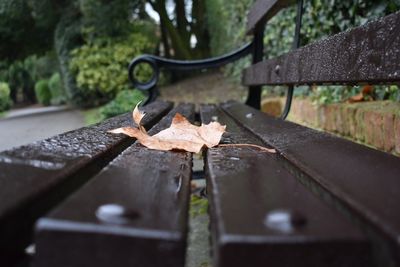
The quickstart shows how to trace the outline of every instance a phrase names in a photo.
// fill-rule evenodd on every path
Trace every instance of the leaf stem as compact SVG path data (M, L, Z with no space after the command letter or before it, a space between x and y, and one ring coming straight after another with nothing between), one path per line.
M260 149L260 150L265 151L269 153L276 153L276 150L253 144L219 144L218 147L254 147Z

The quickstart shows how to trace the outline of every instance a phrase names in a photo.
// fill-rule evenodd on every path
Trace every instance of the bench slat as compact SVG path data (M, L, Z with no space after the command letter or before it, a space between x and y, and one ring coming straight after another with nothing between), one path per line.
M254 3L249 12L247 18L247 26L246 28L247 34L252 34L257 26L258 25L262 25L270 19L277 13L282 9L287 7L295 2L294 0L259 0L255 3Z
M47 216L39 220L37 225L35 266L66 266L134 266L153 267L162 266L179 267L184 265L187 225L187 219L192 160L191 153L181 152L169 152L146 149L139 144L135 144L127 149L99 174ZM173 116L177 112L193 120L194 116L194 105L184 104L174 109L153 128L148 132L152 135L165 128L169 127ZM108 205L117 205L125 210L125 215L115 215L100 211Z
M344 217L317 198L292 176L282 165L283 158L278 155L264 153L252 148L239 148L228 147L209 149L207 153L207 189L210 199L211 228L214 253L214 266L224 267L249 266L255 267L270 266L371 266L371 262L368 243L362 233ZM231 136L240 136L239 142L263 145L261 141L236 123L231 118L212 106L202 106L201 113L203 123L209 122L211 117L217 117L219 122L227 125L227 130ZM279 221L279 216L292 215L292 220Z
M102 123L61 134L48 139L6 151L0 153L0 255L11 255L12 251L22 249L30 242L34 221L80 185L89 180L91 176L98 172L125 148L132 144L134 140L128 137L110 134L105 131L132 123L131 114L126 114L108 120ZM146 107L147 114L144 125L148 128L155 124L158 120L172 108L172 104L158 101Z
M359 82L372 84L377 83L391 83L400 81L400 11L378 20L314 43L288 53L282 56L255 64L244 70L242 82L246 85L289 85L312 84L354 84Z
M294 166L291 170L302 182L323 198L332 204L337 205L370 232L371 237L374 241L379 243L377 247L382 248L382 254L389 247L388 251L392 253L390 260L399 260L400 214L398 206L400 202L400 159L392 155L363 146L329 134L271 117L254 109L238 103L226 103L223 108L230 115L265 142L274 147Z

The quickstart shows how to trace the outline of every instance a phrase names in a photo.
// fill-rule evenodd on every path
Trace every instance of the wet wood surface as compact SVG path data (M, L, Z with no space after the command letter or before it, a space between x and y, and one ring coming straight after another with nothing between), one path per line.
M266 60L251 66L243 71L243 84L252 86L261 85L290 85L313 84L355 84L361 82L367 84L395 83L400 81L400 12L398 12L349 31L343 32L308 45L273 59Z
M262 266L372 266L369 243L361 231L341 214L316 197L305 187L286 169L282 163L285 159L278 154L270 154L251 147L221 147L209 149L207 153L206 173L207 179L207 190L210 201L211 228L214 266L224 267L247 266L257 267ZM239 124L221 110L211 105L201 106L201 115L203 123L214 120L227 125L227 132L223 138L222 143L247 143L266 146L261 140Z
M400 213L398 207L400 200L400 158L338 137L289 122L274 118L242 104L232 102L224 105L223 109L239 123L269 145L273 146L287 161L288 169L304 184L312 191L326 201L341 210L364 229L375 244L376 253L387 259L387 264L395 264L392 262L399 262Z
M35 266L39 267L52 266L64 267L69 266L131 266L154 267L161 266L179 267L184 265L188 216L188 210L192 164L192 153L150 150L139 144L135 143L114 160L100 173L47 216L39 220L37 225ZM178 112L193 121L194 117L194 105L184 104L175 108L148 132L152 135L170 126L172 117Z
M262 26L277 13L284 8L296 2L293 0L257 0L252 6L248 14L247 19L247 26L246 28L247 34L252 34L258 26ZM259 29L262 30L264 29Z
M22 251L31 240L34 221L62 199L87 181L135 140L125 136L115 135L106 132L111 129L132 124L131 114L118 116L96 125L68 132L37 142L0 153L0 258L12 258L17 253ZM144 108L148 114L144 124L149 129L172 108L172 104L159 101Z

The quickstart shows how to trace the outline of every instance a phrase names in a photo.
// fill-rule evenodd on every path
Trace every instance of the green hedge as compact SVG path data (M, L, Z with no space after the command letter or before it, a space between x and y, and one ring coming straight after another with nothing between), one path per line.
M77 106L84 106L87 100L84 96L80 95L80 93L77 87L74 74L70 70L69 66L71 58L70 53L72 50L78 47L83 44L83 41L81 33L81 19L78 12L77 12L72 8L65 11L58 24L55 31L55 48L59 64L62 79L64 88L69 101L73 104Z
M35 91L36 97L39 103L46 106L50 105L51 98L51 94L48 83L48 80L42 79L44 80L39 80L35 85Z
M133 33L127 37L121 38L106 39L92 44L87 44L72 51L72 59L70 63L70 71L76 76L77 89L77 93L82 96L87 100L86 104L93 106L106 102L114 98L118 92L130 88L127 68L131 59L146 52L154 51L155 43L149 41L147 37L139 33ZM139 78L145 79L151 75L151 70L144 67L138 70Z
M136 105L141 101L144 100L144 95L138 90L123 90L117 94L116 98L104 106L100 109L100 114L102 115L102 119L108 118L121 114L128 112L131 112Z
M10 97L10 89L7 83L4 82L0 82L0 112L4 111L10 108L12 103Z
M65 93L60 74L57 72L52 75L48 82L48 86L51 94L51 101L50 101L52 105L58 105L65 104L67 101L66 93Z

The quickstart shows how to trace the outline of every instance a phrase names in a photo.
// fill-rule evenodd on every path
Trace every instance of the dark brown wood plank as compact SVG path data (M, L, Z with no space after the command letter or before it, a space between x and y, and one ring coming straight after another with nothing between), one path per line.
M321 132L289 122L274 118L244 105L232 102L224 105L223 109L238 122L259 137L266 143L276 148L293 168L288 168L301 181L315 193L333 205L337 206L359 224L368 232L371 239L376 245L377 253L387 260L387 263L381 266L391 266L395 260L399 265L400 245L400 214L398 204L400 200L400 158L380 151L375 150L329 134Z
M108 120L102 123L61 134L48 139L6 151L0 153L0 255L7 257L16 250L21 250L30 242L34 221L52 206L89 179L93 175L99 171L124 149L133 143L133 139L124 136L108 134L108 130L133 123L130 114L126 114ZM172 103L156 102L144 108L148 114L144 125L148 128L153 125L172 108Z
M228 148L211 148L207 153L207 165L208 192L210 199L211 228L213 244L214 266L224 267L247 266L257 267L266 266L371 266L371 261L368 242L358 228L353 225L343 216L329 207L310 192L285 169L281 162L286 160L279 155L264 153L252 148ZM236 142L235 137L239 137L238 143L248 143L263 145L261 141L245 129L236 124L229 116L212 106L203 106L201 110L202 120L205 124L213 117L227 126L228 133ZM231 138L226 139L231 144Z
M134 144L117 157L109 166L47 216L39 220L37 227L36 243L37 253L35 260L35 267L50 266L64 267L69 266L134 266L149 267L166 266L175 267L184 266L187 225L187 219L192 161L191 153L150 150L138 144ZM189 118L194 119L194 105L184 104L174 109L149 132L152 135L165 128L169 127L173 116L178 112ZM119 208L125 211L122 215L113 215L112 211ZM107 207L112 210L107 213Z
M248 14L247 19L247 26L246 28L247 34L252 34L258 25L263 25L277 13L282 9L287 7L295 2L294 0L258 0L251 8Z
M289 85L312 84L345 84L366 83L370 84L383 83L392 83L400 81L400 12L398 12L349 31L343 32L293 51L279 57L258 63L244 70L242 82L246 85Z

